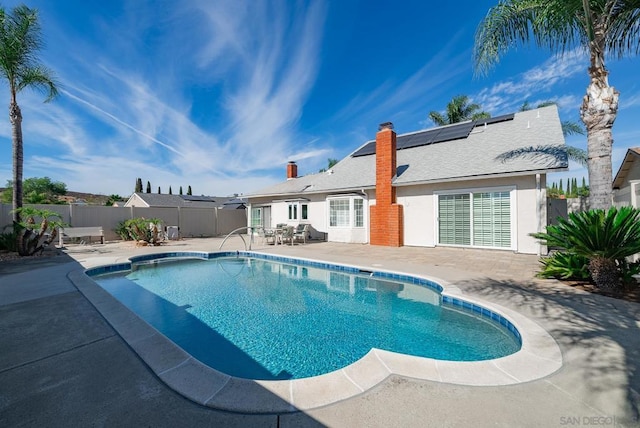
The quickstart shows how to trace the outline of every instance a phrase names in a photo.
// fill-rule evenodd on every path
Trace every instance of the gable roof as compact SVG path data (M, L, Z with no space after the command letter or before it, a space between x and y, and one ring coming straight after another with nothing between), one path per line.
M165 194L143 193L134 193L125 205L126 207L128 203L135 195L142 200L150 207L184 207L207 208L223 207L224 203L234 198L224 197L196 196L190 195L175 195Z
M540 146L564 147L564 139L556 106L545 107L479 121L471 121L397 136L397 173L392 183L397 186L483 178L494 176L546 173L568 168L567 156L544 155L540 154L514 157L505 161L500 161L500 155L516 149ZM245 196L251 197L313 193L342 192L375 188L375 139L366 142L328 171L288 180Z
M623 186L627 176L632 167L634 162L640 157L640 147L636 147L634 148L629 148L626 153L622 163L613 181L613 189L619 189Z

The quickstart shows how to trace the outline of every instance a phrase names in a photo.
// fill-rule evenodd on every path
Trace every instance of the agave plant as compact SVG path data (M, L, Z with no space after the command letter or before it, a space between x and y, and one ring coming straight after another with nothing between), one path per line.
M560 248L564 253L586 257L588 261L588 270L594 282L598 288L609 291L618 289L621 285L623 270L627 265L625 258L640 252L640 210L630 207L612 208L607 211L599 209L569 214L568 219L559 219L559 224L546 226L546 233L535 233L530 235L540 240L548 246Z

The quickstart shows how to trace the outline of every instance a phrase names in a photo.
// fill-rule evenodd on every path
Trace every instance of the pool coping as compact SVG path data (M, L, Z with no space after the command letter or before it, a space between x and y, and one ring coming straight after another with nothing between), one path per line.
M454 362L401 354L374 348L359 360L339 370L310 378L269 381L243 379L224 374L198 361L134 313L90 278L85 272L104 266L70 272L68 278L102 315L106 320L159 378L175 391L195 402L215 409L248 413L286 413L326 406L361 394L371 389L393 374L423 380L471 386L501 386L533 381L550 375L562 367L562 354L556 341L538 324L517 312L493 303L467 296L457 287L441 279L380 269L375 272L420 279L439 285L443 297L481 307L501 315L515 327L520 335L521 349L514 354L491 360L471 362ZM372 271L371 268L322 262L310 259L249 252L232 253L258 255L263 258L284 259ZM230 252L178 252L142 256L147 260L179 254L196 257ZM129 261L142 259L132 256ZM128 263L118 264L121 268Z

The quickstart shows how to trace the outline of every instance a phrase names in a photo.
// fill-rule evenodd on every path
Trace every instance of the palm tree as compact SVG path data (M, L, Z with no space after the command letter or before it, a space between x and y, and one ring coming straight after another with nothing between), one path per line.
M58 92L51 73L48 69L39 63L35 53L42 47L37 11L23 5L15 7L8 15L3 7L0 7L0 73L7 81L10 93L9 116L12 127L13 169L13 218L15 222L20 222L20 214L23 203L22 181L23 175L23 150L22 117L21 110L17 102L17 94L22 90L28 87L41 90L47 94L45 102L50 101L57 96Z
M519 43L527 43L532 39L539 47L547 47L553 52L563 54L575 46L589 53L590 61L588 71L590 82L580 110L581 119L587 131L588 170L591 194L590 201L592 207L605 209L612 205L612 172L611 155L613 142L611 128L617 116L619 92L609 85L605 57L622 57L639 51L640 33L638 26L638 16L640 12L640 0L502 0L490 10L478 27L475 38L474 63L476 71L485 72L499 60L500 55Z
M447 105L446 110L446 114L443 116L440 112L432 111L429 113L429 117L436 125L441 126L460 122L468 120L474 120L492 117L489 113L482 111L480 105L473 103L469 104L468 96L464 95L457 95Z

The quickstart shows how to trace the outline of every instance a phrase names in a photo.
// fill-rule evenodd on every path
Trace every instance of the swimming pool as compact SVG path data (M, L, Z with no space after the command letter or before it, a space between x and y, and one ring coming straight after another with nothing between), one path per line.
M442 287L429 280L403 275L364 271L356 268L271 256L244 253L190 254L169 253L132 259L132 263L100 268L87 271L98 283L140 316L200 361L226 374L242 378L271 380L307 378L338 370L360 359L373 348L411 355L451 361L479 361L498 358L517 352L521 346L520 334L509 320L482 306L440 294ZM182 256L192 259L175 261Z

